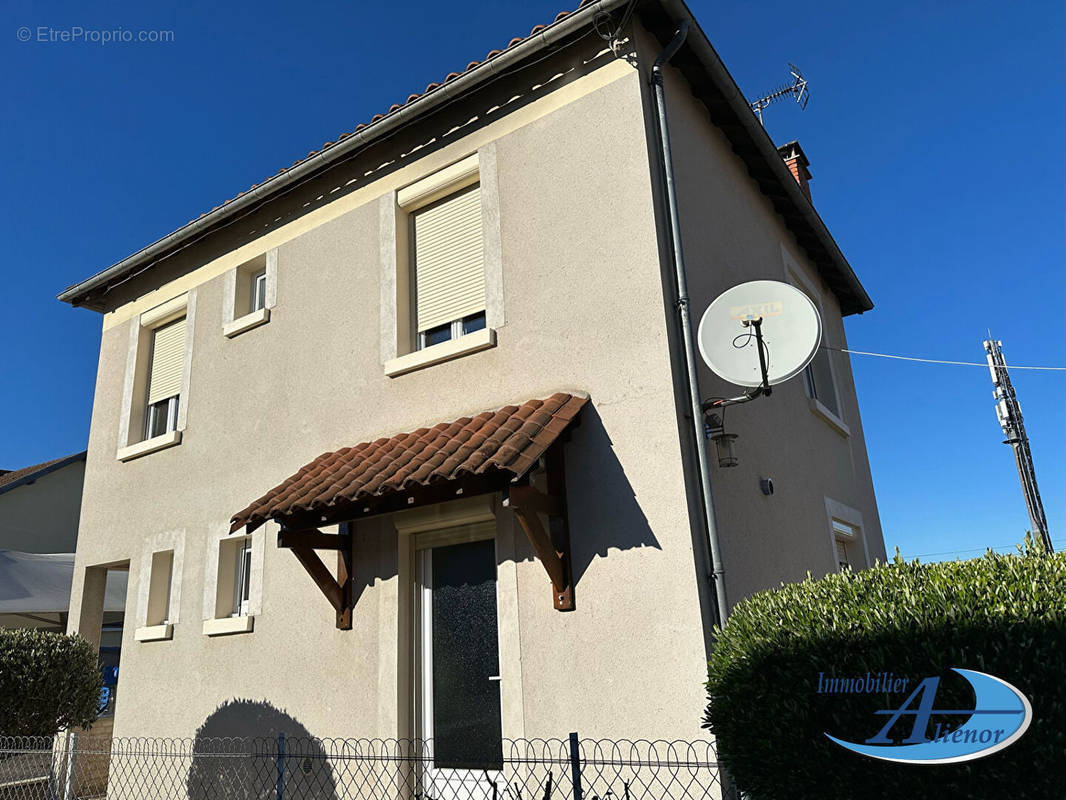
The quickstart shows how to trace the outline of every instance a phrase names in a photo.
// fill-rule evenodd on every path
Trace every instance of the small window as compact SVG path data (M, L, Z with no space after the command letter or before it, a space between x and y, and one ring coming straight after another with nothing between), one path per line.
M853 569L862 565L862 545L860 540L858 528L842 521L833 518L832 527L837 557L840 570Z
M171 593L173 574L174 550L152 553L146 625L151 626L165 625L171 623Z
M840 417L840 412L836 388L830 361L830 351L823 345L818 351L811 363L806 367L804 372L808 395L817 400L835 416Z
M150 439L176 430L185 357L186 319L183 317L153 330L148 383L147 406L145 416L145 438Z
M251 275L251 288L250 286L251 306L248 312L253 313L266 307L266 296L267 274L265 268Z
M238 542L234 559L233 602L231 617L247 616L249 612L251 573L251 561L252 551L250 538L246 537Z
M486 328L485 315L486 302L480 184L474 184L415 211L411 214L416 346L420 350Z
M253 578L253 536L229 536L219 541L215 598L212 619L217 621L238 619L252 616ZM238 632L236 629L224 625L211 629L216 633ZM239 630L252 630L248 627Z

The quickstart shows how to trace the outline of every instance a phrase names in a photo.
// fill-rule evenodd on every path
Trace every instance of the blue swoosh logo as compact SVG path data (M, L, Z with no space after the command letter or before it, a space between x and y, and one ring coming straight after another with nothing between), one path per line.
M964 725L940 739L906 745L870 745L845 741L826 733L827 738L846 749L877 759L894 762L931 765L957 763L984 757L1008 747L1026 732L1032 721L1032 708L1028 698L1012 685L994 676L972 670L952 668L968 682L975 692L975 702L973 714ZM992 726L1008 736L990 741L989 731ZM994 725L988 720L997 720Z

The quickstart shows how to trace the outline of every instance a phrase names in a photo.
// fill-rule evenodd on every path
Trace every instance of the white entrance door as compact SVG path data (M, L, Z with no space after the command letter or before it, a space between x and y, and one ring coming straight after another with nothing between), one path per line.
M495 544L493 538L421 550L418 566L419 673L416 700L422 737L428 742L429 758L422 782L426 800L449 800L460 797L491 796L491 781L499 781L502 760L501 702L500 697Z

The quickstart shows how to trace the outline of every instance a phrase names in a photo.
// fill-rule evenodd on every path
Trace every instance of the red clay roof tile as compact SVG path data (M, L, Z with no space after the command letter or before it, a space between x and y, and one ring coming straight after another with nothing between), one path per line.
M548 448L573 422L587 401L584 396L558 392L547 399L529 401L407 433L324 453L230 519L233 532L244 526L253 531L267 520L324 511L407 490L413 486L427 486L463 477L495 472L514 480L529 471Z

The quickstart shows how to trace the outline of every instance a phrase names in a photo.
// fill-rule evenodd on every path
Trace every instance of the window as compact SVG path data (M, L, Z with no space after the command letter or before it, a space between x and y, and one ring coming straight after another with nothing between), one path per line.
M481 199L480 184L474 184L415 211L411 214L416 346L421 349L445 342L485 328L485 279L483 253Z
M269 322L271 309L275 303L277 250L274 249L253 258L230 271L225 286L223 304L223 333L228 338L232 338L244 332Z
M820 293L816 286L803 276L800 268L787 250L782 247L786 276L791 284L807 294L822 319L822 339L820 347L812 360L804 370L804 380L807 396L812 399L811 408L843 433L847 434L847 429L842 418L837 388L833 370L831 353L824 307L820 300Z
M836 550L838 565L841 571L856 568L863 565L862 546L858 530L855 526L833 518L831 522Z
M840 412L835 383L830 362L830 352L827 348L823 331L823 342L813 360L805 369L804 374L808 395L822 404L834 415L839 418Z
M223 536L217 543L217 561L207 558L203 634L211 636L245 633L253 631L255 615L259 612L261 601L260 578L263 552L261 538L257 540L254 535Z
M155 626L163 626L171 624L171 594L173 574L174 550L155 552L152 556L146 625L150 627Z
M144 438L149 439L166 434L177 429L178 411L185 359L186 317L182 317L152 330L152 338L148 384L148 391Z
M248 537L244 537L237 543L234 564L233 593L233 600L231 616L235 617L248 615L249 611L251 572L251 541Z
M265 268L251 276L251 280L252 284L251 289L251 306L248 312L253 313L266 307L266 294L267 274Z

